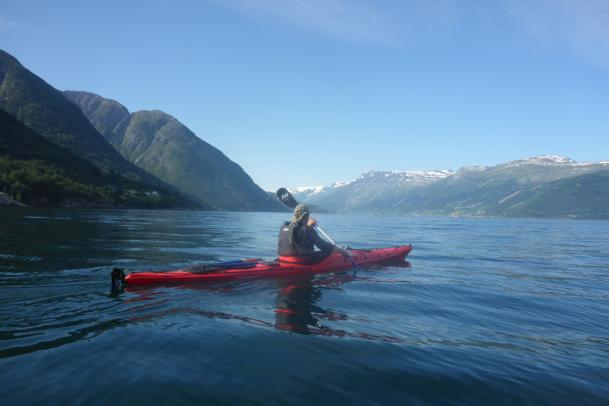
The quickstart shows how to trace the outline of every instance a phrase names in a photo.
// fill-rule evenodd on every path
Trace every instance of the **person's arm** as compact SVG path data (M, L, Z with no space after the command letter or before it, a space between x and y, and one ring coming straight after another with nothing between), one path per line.
M310 239L313 241L314 245L318 247L322 251L326 253L331 253L335 249L334 245L328 242L319 236L316 230L311 226L307 226L306 229Z

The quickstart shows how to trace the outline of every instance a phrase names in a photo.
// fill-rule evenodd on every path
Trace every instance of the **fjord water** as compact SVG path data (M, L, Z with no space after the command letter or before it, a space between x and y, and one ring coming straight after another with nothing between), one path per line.
M413 243L408 267L385 267L328 275L311 279L255 280L208 285L130 289L111 295L109 272L115 265L131 271L171 269L203 262L250 257L274 258L279 224L288 214L115 210L0 210L0 398L9 403L176 403L295 403L344 402L360 404L389 403L609 403L609 222L589 221L501 219L416 218L319 214L318 220L333 237L354 247L371 248Z

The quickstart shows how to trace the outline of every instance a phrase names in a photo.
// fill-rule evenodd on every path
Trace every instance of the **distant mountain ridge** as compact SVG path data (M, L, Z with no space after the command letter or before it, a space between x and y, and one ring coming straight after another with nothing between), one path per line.
M604 210L599 210L598 196L609 191L609 183L596 194L587 189L580 199L571 199L571 207L550 200L549 196L568 196L567 191L559 192L555 187L566 188L572 186L569 181L557 182L566 179L585 176L609 169L609 161L582 163L564 157L543 155L508 162L494 166L475 166L462 168L457 171L369 171L357 178L346 182L339 182L326 187L292 188L296 198L334 212L386 213L424 215L497 216L532 216L577 217L577 209L587 218L594 212L594 218L602 218ZM602 184L607 179L594 177L594 182L587 182L589 188ZM596 209L590 211L586 205L594 200ZM523 200L526 196L536 201L535 205ZM543 200L547 205L547 213L541 210ZM547 188L553 182L554 188L551 194ZM609 217L609 196L606 205L606 212ZM535 206L534 210L523 209ZM553 210L560 205L561 210Z
M130 112L119 103L92 93L79 91L64 91L65 96L78 106L96 128L125 158L187 194L206 204L221 210L249 210L284 211L283 206L254 183L250 176L238 165L225 156L221 151L202 140L176 119L170 115L159 110Z
M396 184L408 187L413 186L429 184L437 180L442 179L455 173L449 170L434 170L430 171L418 170L411 170L381 171L371 170L363 173L360 177L345 181L336 182L328 186L308 186L289 188L290 192L301 199L306 200L311 198L316 195L330 193L355 182L360 182L378 177L384 178L384 182L395 182Z
M357 178L346 181L336 182L329 186L301 187L289 189L299 201L305 201L331 211L346 212L367 212L384 211L404 194L413 189L422 186L431 184L454 174L451 170L433 170L429 171L419 170L387 171L378 171L372 170L364 173Z

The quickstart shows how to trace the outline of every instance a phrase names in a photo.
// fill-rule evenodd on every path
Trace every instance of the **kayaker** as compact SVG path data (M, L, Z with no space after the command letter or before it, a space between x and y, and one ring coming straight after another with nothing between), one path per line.
M299 204L294 209L293 216L290 222L285 222L281 225L278 241L278 254L280 262L286 263L309 264L313 264L322 260L328 256L333 252L339 252L344 255L349 255L346 251L326 241L320 237L315 229L316 220L310 216L309 208L303 204ZM320 251L315 250L316 246Z

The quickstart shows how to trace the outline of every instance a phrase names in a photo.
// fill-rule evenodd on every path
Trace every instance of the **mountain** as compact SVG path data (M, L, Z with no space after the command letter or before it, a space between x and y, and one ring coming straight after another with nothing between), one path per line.
M132 189L147 193L156 193L176 203L180 207L194 207L193 201L185 197L179 197L177 191L150 174L123 158L88 121L81 111L60 92L21 65L16 59L0 49L0 108L12 116L39 135L69 151L74 155L87 161L114 179L117 187L128 185Z
M101 169L111 169L121 173L127 173L136 178L147 176L142 171L125 160L93 127L79 109L60 92L21 65L16 59L7 53L0 50L0 107L39 134L60 145L77 155L91 162Z
M356 179L324 188L310 189L301 189L295 194L304 200L330 210L342 212L391 213L397 214L426 215L499 216L573 217L578 209L582 217L589 217L592 212L600 213L595 195L590 190L582 191L584 200L567 199L560 203L551 201L547 196L567 196L570 192L566 189L573 186L568 179L595 174L609 168L609 162L581 163L566 158L553 156L538 156L489 167L478 166L462 168L455 172L447 171L368 172ZM590 189L594 185L599 186L606 179L593 177L583 183ZM407 176L408 172L424 176ZM609 200L604 204L609 207Z
M409 191L422 186L426 186L452 175L454 172L447 170L424 171L420 170L405 170L403 171L370 171L363 173L360 177L347 181L337 182L329 186L301 187L289 189L297 200L307 202L321 207L327 210L341 212L367 212L392 211L392 207Z
M566 178L527 188L504 200L497 208L498 213L504 216L515 217L552 217L590 219L609 219L609 169L592 173Z
M280 211L284 210L281 204L256 185L247 173L237 164L224 155L221 151L197 137L194 133L172 116L159 110L130 112L119 103L88 92L66 91L65 96L77 105L106 140L128 160L198 200L223 210Z
M103 135L106 140L110 142L115 127L124 119L129 116L129 111L122 105L114 100L106 99L87 92L65 91L62 93L79 108L99 133Z
M524 190L561 179L591 173L609 168L608 163L578 163L567 158L551 156L539 156L487 167L470 167L462 168L453 175L426 187L414 190L396 204L396 212L400 213L480 216L510 216L510 212L505 210L506 202Z
M0 109L0 198L5 204L16 205L12 200L34 206L75 207L132 207L155 208L181 206L177 195L162 195L155 191L147 188L142 189L140 183L108 172L104 172L89 162L73 154L68 150L55 144L26 126L4 111Z

